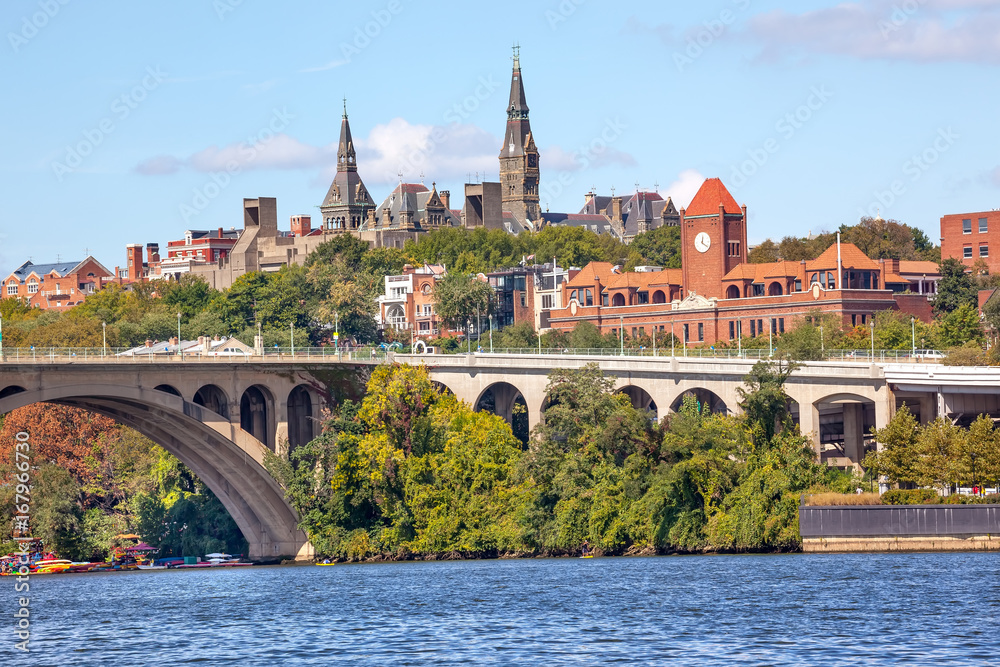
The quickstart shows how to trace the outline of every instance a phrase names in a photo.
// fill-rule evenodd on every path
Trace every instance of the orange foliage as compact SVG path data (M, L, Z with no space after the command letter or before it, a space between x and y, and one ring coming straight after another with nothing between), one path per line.
M82 484L86 485L100 474L100 467L106 448L101 445L118 438L121 427L112 419L72 407L38 403L18 409L5 416L0 434L0 461L14 461L15 434L22 431L29 433L32 454L36 462L52 462L66 469ZM13 470L13 466L7 465L7 470Z

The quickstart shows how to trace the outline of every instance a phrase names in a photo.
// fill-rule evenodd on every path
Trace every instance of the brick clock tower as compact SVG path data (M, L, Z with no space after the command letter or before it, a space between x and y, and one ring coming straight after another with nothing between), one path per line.
M740 207L719 178L706 180L687 208L680 211L683 284L686 297L694 293L707 298L723 298L722 287L722 278L738 265L747 261L746 207Z
M512 212L520 221L530 220L537 225L541 218L539 201L539 154L532 135L519 61L519 47L514 48L512 81L509 104L507 109L508 119L504 142L499 158L500 162L501 197L503 210Z

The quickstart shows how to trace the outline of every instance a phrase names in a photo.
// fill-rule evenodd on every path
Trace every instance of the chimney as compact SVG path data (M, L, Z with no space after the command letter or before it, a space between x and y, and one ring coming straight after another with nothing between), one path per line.
M176 346L180 343L178 343L178 338L176 337L172 337L168 339L168 344L172 346Z
M147 261L150 263L156 263L160 262L159 249L157 243L147 243L146 247L147 253Z
M153 344L153 343L150 339L146 339L145 343L145 347L147 348L151 348Z
M444 190L439 193L439 196L443 204L446 209L450 210L450 191Z
M221 239L224 237L223 228L221 227L218 228L217 236L220 240Z
M611 207L612 205L612 212L611 216L612 222L621 223L622 221L622 198L619 196L612 197Z

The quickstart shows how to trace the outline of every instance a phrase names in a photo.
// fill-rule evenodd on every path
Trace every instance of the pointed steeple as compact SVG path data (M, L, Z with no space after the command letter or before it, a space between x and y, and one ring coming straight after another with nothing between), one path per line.
M529 111L524 90L519 59L519 45L514 45L513 69L510 98L508 106L508 120L527 120L529 115Z
M350 128L346 107L346 97L344 103L340 141L338 148L338 172L347 171L357 171L356 154Z

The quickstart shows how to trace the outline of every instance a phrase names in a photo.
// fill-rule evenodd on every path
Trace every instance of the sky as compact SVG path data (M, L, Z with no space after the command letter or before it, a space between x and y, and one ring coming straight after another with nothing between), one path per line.
M90 253L110 269L125 262L124 245L181 239L186 230L241 227L242 198L277 197L279 228L288 229L290 215L309 214L318 222L320 204L332 179L345 96L363 180L378 202L402 179L450 190L457 209L465 181L497 180L510 84L512 45L518 43L534 138L541 152L541 205L553 211L577 212L592 188L603 194L655 189L684 207L705 177L720 177L749 212L749 241L815 233L876 214L921 228L937 243L941 215L1000 208L1000 153L997 131L1000 0L809 1L715 0L700 2L554 0L484 3L387 0L345 3L248 0L102 0L7 0L2 11L3 148L0 152L0 275L30 259L36 263L81 259Z

